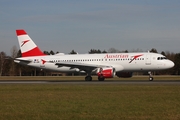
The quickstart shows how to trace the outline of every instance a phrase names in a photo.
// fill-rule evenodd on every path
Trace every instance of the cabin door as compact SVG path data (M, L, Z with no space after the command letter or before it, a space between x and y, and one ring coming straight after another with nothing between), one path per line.
M151 55L149 54L147 55L146 56L146 65L151 65Z

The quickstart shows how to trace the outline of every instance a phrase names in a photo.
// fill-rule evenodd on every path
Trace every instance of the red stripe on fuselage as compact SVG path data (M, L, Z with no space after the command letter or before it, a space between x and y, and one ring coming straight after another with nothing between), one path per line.
M37 47L35 47L35 48L29 51L22 53L22 57L35 56L44 56L46 54L42 53L42 51Z

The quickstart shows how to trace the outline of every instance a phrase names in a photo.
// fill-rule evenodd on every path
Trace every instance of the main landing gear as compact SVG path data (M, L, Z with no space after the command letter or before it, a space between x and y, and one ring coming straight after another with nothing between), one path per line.
M153 81L153 78L151 72L148 72L149 76L149 81Z
M92 81L91 72L89 71L87 71L87 76L85 77L85 81Z
M86 77L85 76L85 81L92 81L92 78L91 73L88 73ZM105 79L103 75L99 75L101 76L98 76L98 80L100 81L104 81Z
M89 75L88 74L85 78L85 81L92 81L92 77Z
M102 76L98 76L98 80L100 81L104 81L106 79Z
M85 77L85 81L92 81L92 77L88 75ZM105 78L103 76L99 76L98 79L100 81L104 81Z

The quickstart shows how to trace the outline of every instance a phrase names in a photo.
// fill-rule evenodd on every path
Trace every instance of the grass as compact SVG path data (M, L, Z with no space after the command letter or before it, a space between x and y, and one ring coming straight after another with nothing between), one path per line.
M151 120L157 119L166 120L180 120L180 86L178 85L118 85L72 85L50 84L2 84L0 87L0 119L5 120L17 120L21 119L26 120L67 120L71 119L76 120L118 120L122 119L124 120L129 119L142 120L146 119Z

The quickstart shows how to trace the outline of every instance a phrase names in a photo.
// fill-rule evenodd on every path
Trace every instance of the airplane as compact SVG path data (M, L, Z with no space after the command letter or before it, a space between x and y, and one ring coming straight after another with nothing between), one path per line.
M171 60L169 60L164 56L160 54L156 53L145 52L133 53L114 53L92 54L75 54L71 55L67 54L61 54L63 53L52 55L47 55L43 53L40 49L33 41L26 32L26 31L22 29L17 29L16 32L22 56L23 57L15 58L14 62L20 64L34 67L46 70L63 72L64 73L68 73L66 72L72 73L79 72L86 73L85 81L92 81L92 75L95 74L98 76L98 81L104 81L106 77L107 78L112 78L116 76L125 78L130 77L132 77L134 71L135 72L142 72L147 71L149 75L149 81L153 81L153 77L150 71L164 70L167 69L171 68L175 65L174 64Z

